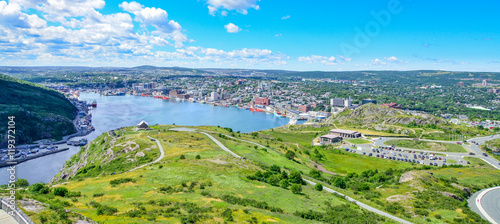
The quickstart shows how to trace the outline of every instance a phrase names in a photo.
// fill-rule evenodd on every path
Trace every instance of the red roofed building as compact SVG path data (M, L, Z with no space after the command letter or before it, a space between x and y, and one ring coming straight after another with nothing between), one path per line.
M260 105L266 106L270 105L270 99L269 99L266 97L256 97L254 101L255 104Z
M391 108L397 109L401 109L401 105L400 105L396 103L390 102L392 103L386 104L382 104L382 106L385 106Z

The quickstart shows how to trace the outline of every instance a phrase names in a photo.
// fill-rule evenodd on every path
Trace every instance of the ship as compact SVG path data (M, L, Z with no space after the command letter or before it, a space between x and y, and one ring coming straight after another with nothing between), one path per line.
M280 114L282 113L278 111L274 111L274 116L278 117L283 118L286 116L282 114Z
M92 107L97 107L97 103L96 100L93 100L91 104Z
M263 112L263 110L262 109L254 108L250 108L250 111L257 112Z
M127 94L124 92L118 92L117 91L116 96L123 96Z

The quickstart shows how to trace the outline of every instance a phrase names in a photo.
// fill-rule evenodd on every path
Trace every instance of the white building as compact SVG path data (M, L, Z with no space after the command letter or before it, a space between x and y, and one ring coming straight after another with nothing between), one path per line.
M210 100L214 101L218 101L219 99L219 94L216 92L211 92Z

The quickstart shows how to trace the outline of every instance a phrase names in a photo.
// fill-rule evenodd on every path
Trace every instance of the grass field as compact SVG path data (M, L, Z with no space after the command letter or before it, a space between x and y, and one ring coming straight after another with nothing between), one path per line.
M384 144L389 145L393 145L397 147L416 149L425 150L435 151L452 152L467 152L463 146L455 144L436 142L423 141L413 140L406 140L402 139L404 140L391 140L384 142Z
M84 215L99 223L178 223L190 215L190 211L195 208L205 211L201 220L206 223L220 223L224 222L220 214L230 208L235 223L247 223L248 219L260 223L264 222L293 223L311 223L310 220L303 219L293 214L297 210L304 211L323 207L326 200L334 206L347 204L345 200L323 191L321 192L308 185L304 186L301 194L292 194L290 190L270 185L266 183L248 180L245 176L250 175L261 169L253 160L237 159L221 149L206 136L198 133L169 131L160 133L151 131L139 135L148 135L161 141L165 152L165 158L158 163L139 170L113 175L102 175L98 178L76 179L59 186L67 187L71 192L81 192L82 196L74 200L68 198L58 197L52 198L71 204L65 209ZM277 151L256 149L250 144L220 138L214 135L237 153L256 160L260 164L270 165L275 164L290 167L297 167L304 172L309 172L307 166L298 164L285 158ZM282 213L246 206L231 204L220 199L224 195L230 195L242 198L265 202L272 206L283 209ZM104 206L111 206L119 210L115 215L98 215L95 208L89 205L94 201ZM162 209L173 209L169 207L162 208L157 205L159 201L170 203L177 206L181 206L179 213L170 213L162 215ZM113 186L109 182L120 178L131 178L133 181ZM129 212L142 209L146 212L138 217L130 217ZM172 187L174 191L166 193L162 191L162 187ZM36 221L40 221L40 215L32 214ZM137 137L137 132L129 135ZM182 155L186 159L179 159ZM188 205L192 207L182 207Z

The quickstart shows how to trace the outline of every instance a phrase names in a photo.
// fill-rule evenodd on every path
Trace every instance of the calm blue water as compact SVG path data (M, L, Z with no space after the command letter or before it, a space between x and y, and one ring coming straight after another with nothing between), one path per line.
M91 141L101 134L109 130L125 126L134 126L144 119L151 125L158 124L169 124L197 126L202 125L209 125L225 127L231 127L234 131L249 132L268 129L287 124L289 119L276 117L272 114L268 114L261 112L252 112L248 110L242 110L235 107L221 107L205 104L164 100L148 97L125 95L127 96L103 96L93 93L82 93L80 98L89 102L95 99L99 105L92 111L93 117L93 124L96 130L85 138ZM16 166L16 177L26 179L31 183L43 182L47 183L57 174L67 160L79 150L79 147L70 146L69 150L55 154L27 161ZM0 184L6 184L8 181L8 176L7 167L0 168Z

